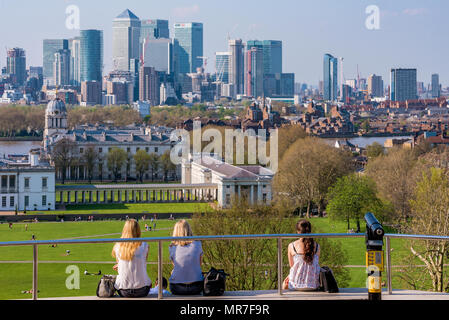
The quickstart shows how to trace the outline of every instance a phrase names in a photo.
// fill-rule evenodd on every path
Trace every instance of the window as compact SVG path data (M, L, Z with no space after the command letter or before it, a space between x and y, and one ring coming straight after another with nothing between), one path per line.
M15 203L15 197L11 196L10 199L10 207L14 207Z
M80 154L82 154L84 150L83 148L80 148Z
M1 181L1 187L3 188L7 188L7 182L8 176L2 176Z
M7 199L6 195L5 197L4 195L2 198L2 207L6 207Z
M146 146L145 150L148 154L149 151L149 148L147 147Z
M127 149L128 154L129 153L131 152L131 151L129 147Z
M102 153L103 151L103 149L101 148L99 148L99 153Z
M138 146L136 149L136 151L137 153L140 149Z
M230 196L229 194L226 194L226 205L230 205L231 201Z
M158 153L158 147L155 147L155 153Z
M108 152L111 152L112 148L108 148Z
M25 207L27 207L29 206L29 196L26 196L24 197Z
M9 187L11 188L15 188L15 176L9 176Z
M43 177L42 180L42 188L47 188L47 177Z
M46 206L47 202L47 198L46 195L43 195L42 198L42 206Z
M267 195L265 192L263 195L263 202L266 203L267 199Z
M26 189L30 188L30 178L25 178L24 181L24 188L26 188Z

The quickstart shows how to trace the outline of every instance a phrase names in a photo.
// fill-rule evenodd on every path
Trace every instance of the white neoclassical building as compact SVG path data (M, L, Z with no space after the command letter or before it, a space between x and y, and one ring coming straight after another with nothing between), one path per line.
M55 210L55 170L48 162L39 160L39 152L31 151L29 157L20 157L0 159L0 211L13 211L17 210L22 211L26 210L31 211L39 210L40 211Z
M190 154L189 160L183 161L182 168L182 184L217 184L217 200L220 206L225 208L230 206L234 198L246 198L252 204L269 204L272 199L272 182L274 175L272 171L261 166L235 166L206 155L202 155L202 157L194 157Z

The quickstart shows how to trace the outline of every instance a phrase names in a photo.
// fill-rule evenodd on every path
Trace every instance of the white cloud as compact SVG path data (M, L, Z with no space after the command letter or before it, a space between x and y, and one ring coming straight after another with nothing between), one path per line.
M174 8L172 12L174 16L184 18L188 17L193 16L199 13L200 9L199 5L196 4L190 7L178 7Z

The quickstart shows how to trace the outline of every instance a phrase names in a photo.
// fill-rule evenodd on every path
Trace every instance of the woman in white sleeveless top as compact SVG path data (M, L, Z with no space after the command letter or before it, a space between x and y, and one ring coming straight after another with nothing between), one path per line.
M284 281L283 289L306 291L314 291L319 289L319 280L320 270L319 261L320 249L318 244L311 238L300 238L300 239L289 244L288 249L288 258L290 266L290 272L288 277ZM309 221L305 220L301 220L296 224L297 234L311 234L311 225Z

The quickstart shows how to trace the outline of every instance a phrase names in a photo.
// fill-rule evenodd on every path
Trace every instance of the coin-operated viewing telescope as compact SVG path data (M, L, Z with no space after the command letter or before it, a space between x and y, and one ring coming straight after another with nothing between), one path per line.
M382 285L381 284L381 273L384 269L383 237L385 233L383 227L372 213L368 213L365 215L366 227L366 264L368 277L367 282L369 300L381 300Z

